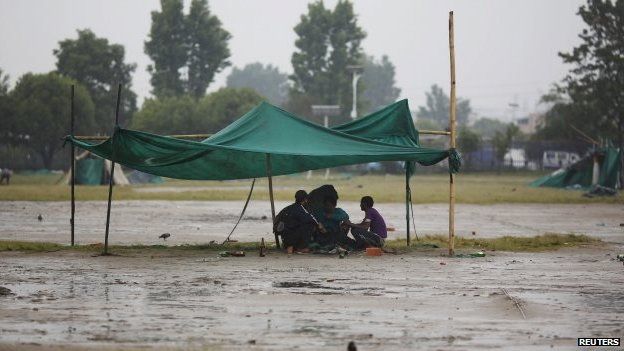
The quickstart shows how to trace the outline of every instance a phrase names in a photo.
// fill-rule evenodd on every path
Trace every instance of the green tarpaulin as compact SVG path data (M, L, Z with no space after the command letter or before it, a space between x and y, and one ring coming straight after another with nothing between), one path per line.
M413 120L408 105L408 101L403 99L367 116L355 120L332 128L333 129L350 135L387 143L404 146L419 147L419 137L418 132L414 126Z
M331 167L380 161L413 161L423 165L433 165L449 157L450 169L454 172L459 170L461 159L456 151L418 147L418 135L412 124L406 101L402 101L354 122L339 126L334 130L303 120L281 109L266 103L261 104L213 136L201 142L195 142L126 129L116 128L113 137L101 143L93 144L69 136L65 139L99 156L143 172L178 179L215 180L256 178L267 176L267 160L270 154L271 172L275 176Z
M556 171L550 174L533 181L529 186L538 187L573 188L586 189L592 187L592 179L594 163L594 157L596 157L599 163L599 168L600 172L598 180L598 185L611 188L616 188L619 179L621 152L618 148L607 147L593 151L575 163L565 168Z

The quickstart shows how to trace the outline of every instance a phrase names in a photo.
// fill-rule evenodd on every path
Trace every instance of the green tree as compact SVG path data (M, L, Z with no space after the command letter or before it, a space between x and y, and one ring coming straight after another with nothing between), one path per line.
M375 60L374 56L367 56L364 61L363 73L361 79L364 90L362 94L363 98L368 106L365 113L370 113L397 100L402 90L395 86L395 67L389 59L387 55L383 55L380 61Z
M502 162L506 153L510 150L513 144L514 139L520 135L520 130L516 125L509 123L504 132L496 131L492 141L495 151L495 155L498 161Z
M0 67L0 96L5 96L8 94L10 86L10 82L9 81L10 79L9 75L5 74L4 72Z
M148 66L148 70L151 74L152 93L157 97L178 96L189 94L197 98L204 96L207 88L214 79L214 75L230 64L228 60L230 53L227 43L231 36L227 31L223 29L218 18L210 13L206 0L192 0L189 14L185 16L183 12L183 0L161 0L161 11L155 11L151 12L152 22L149 38L145 43L145 53L152 59L153 64Z
M480 118L476 120L472 126L472 130L482 137L482 138L489 139L493 138L496 132L504 132L508 124L496 119L486 118Z
M131 90L132 80L132 74L136 68L136 64L125 64L125 48L119 44L110 44L107 39L98 37L89 29L77 31L78 39L67 39L59 42L59 47L53 51L57 59L56 66L58 72L63 75L72 78L87 88L95 106L95 116L96 124L95 129L88 132L105 133L110 133L114 122L112 118L115 113L118 84L123 85L120 119L120 123L124 124L129 122L133 114L137 109L136 103L137 95Z
M366 37L366 33L359 27L352 3L347 0L339 0L333 10L326 9L322 1L317 1L309 4L307 14L302 15L300 21L294 28L297 38L295 42L296 50L291 59L294 73L290 76L294 84L292 95L294 99L305 100L300 97L301 93L307 95L314 104L333 104L340 105L344 111L342 121L347 121L352 101L351 73L347 70L347 66L358 64L362 58L361 41ZM333 120L337 123L342 120Z
M600 132L599 136L616 139L621 147L624 147L624 0L588 0L587 4L580 7L578 14L587 25L578 36L582 42L569 53L558 53L564 62L573 66L564 80L560 91L568 95L573 113L567 118L574 119L584 115L583 123L575 127L584 129L588 127ZM554 109L562 109L556 103Z
M471 167L471 153L479 150L481 143L481 137L476 132L465 126L461 126L458 131L457 145L460 152L464 155L466 162L467 169Z
M9 140L10 134L13 129L14 118L12 118L13 112L13 107L10 101L9 92L10 83L9 82L9 76L5 74L1 68L0 70L0 126L2 126L0 129L0 145L7 144Z
M199 102L198 110L201 116L207 120L206 130L213 133L222 129L243 115L265 99L255 91L249 88L222 88L208 95Z
M143 103L142 108L136 113L131 125L132 129L140 130L160 134L184 134L207 133L208 131L199 127L202 123L201 119L197 112L197 101L188 95L174 96L164 97L157 99L146 99Z
M241 88L245 87L253 89L259 94L267 98L271 103L279 105L284 104L288 96L288 75L280 72L278 68L270 64L267 65L257 62L256 63L248 64L241 69L234 67L227 79L227 87L236 88Z
M262 97L249 88L236 89L232 88L223 88L198 100L188 95L166 97L159 99L147 99L133 120L132 128L159 134L194 134L213 133L218 131L241 116L262 101Z
M428 119L435 121L441 126L449 126L450 100L449 95L446 95L442 88L435 84L431 88L431 92L426 92L426 106L420 106L417 113L417 117ZM469 116L472 111L469 100L467 99L458 98L457 101L456 116L458 125L465 125L468 121Z
M214 79L215 74L219 72L224 68L230 65L229 59L230 53L227 43L231 36L227 31L223 29L220 20L215 16L211 14L208 5L207 0L192 0L189 14L186 19L187 38L189 51L187 60L188 70L187 92L196 97L201 97L205 95L207 87Z
M46 74L33 74L29 73L21 77L10 95L11 101L15 106L11 133L13 144L21 144L30 148L41 156L44 166L50 170L56 152L62 145L61 137L69 133L69 126L70 106L68 99L72 83L76 84L75 95L75 116L76 134L84 133L94 127L94 105L86 88L69 78L61 76L53 72Z

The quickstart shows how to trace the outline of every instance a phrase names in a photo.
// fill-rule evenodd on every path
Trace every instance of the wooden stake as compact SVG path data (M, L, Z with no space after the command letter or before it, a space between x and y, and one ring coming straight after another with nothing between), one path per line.
M71 230L71 246L74 246L75 242L75 147L73 143L71 143L71 149L70 168L71 200L71 216L70 220ZM70 135L74 136L74 98L75 86L72 84L71 89L70 122Z
M450 98L450 148L455 150L456 144L456 88L455 65L454 38L453 10L449 14L449 38L450 60L450 73L451 77ZM455 193L454 174L450 172L449 185L449 243L448 248L450 257L454 255L454 244L455 230L454 226L455 204Z
M405 188L406 194L406 223L407 227L406 232L406 238L407 246L410 246L410 220L409 216L410 212L409 210L410 202L410 198L409 177L410 179L408 161L405 162L406 174L405 178L406 184L406 190Z
M109 185L108 200L107 215L106 224L105 237L104 250L103 255L108 255L108 240L109 234L110 214L111 208L112 192L114 179L115 161L114 162L115 157L114 140L111 140L112 155L110 176L109 177ZM115 121L115 130L118 126L119 115L121 92L122 86L123 85L119 84L118 89L117 102L116 106Z
M272 170L270 154L268 152L266 155L266 174L268 179L269 185L269 191L271 208L272 220L272 229L275 222L275 210L274 199L272 179ZM276 246L279 250L280 244L278 234L274 233Z

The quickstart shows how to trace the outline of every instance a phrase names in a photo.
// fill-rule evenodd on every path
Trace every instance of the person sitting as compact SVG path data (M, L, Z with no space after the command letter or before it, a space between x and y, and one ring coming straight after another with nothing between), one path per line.
M347 213L340 208L336 207L337 201L335 197L327 196L323 201L323 209L316 211L316 216L325 229L325 232L315 233L313 240L314 243L321 247L321 250L326 250L330 251L336 247L336 245L350 250L354 248L355 241L347 236L349 228L343 224L349 222L349 217Z
M326 230L307 209L306 206L308 199L308 194L303 190L298 190L295 195L295 202L285 208L276 216L276 220L274 224L274 231L282 236L283 243L286 248L288 253L291 254L295 251L303 253L309 252L308 246L313 233L317 227L320 232Z
M384 220L380 213L373 207L374 201L371 196L365 196L361 198L360 206L361 210L365 212L365 216L362 222L358 224L356 224L349 222L345 224L351 227L351 233L355 239L356 243L356 248L360 249L364 249L367 247L383 247L385 240L387 237L387 228Z
M6 179L6 184L9 185L10 183L10 179L13 174L13 171L7 168L0 168L0 184L2 184Z

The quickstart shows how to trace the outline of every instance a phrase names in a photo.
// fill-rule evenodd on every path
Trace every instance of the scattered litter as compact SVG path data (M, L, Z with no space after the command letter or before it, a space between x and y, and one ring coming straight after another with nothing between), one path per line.
M486 256L484 252L482 251L476 251L478 252L471 253L470 256L473 257L484 257Z
M476 231L472 231L472 235L475 236L476 235Z
M444 262L440 262L440 265L446 265L446 263Z
M595 225L599 226L603 227L607 225L604 223L599 223Z
M259 257L265 257L266 255L266 247L265 243L264 238L261 238L261 242L259 248Z
M253 345L257 344L256 343L256 340L252 339L253 340L248 340L248 342L246 343Z
M618 254L617 257L618 260L622 262L624 262L624 254Z
M586 193L582 195L585 197L587 197L591 198L597 196L614 196L617 194L617 190L613 188L603 186L599 185L595 185Z
M374 247L368 247L370 248L366 248L366 256L380 256L382 255L382 251L380 248Z
M0 296L4 296L15 295L11 290L5 287L0 286Z
M624 227L624 223L620 223L619 225L620 227Z
M231 257L229 256L236 257L243 257L245 256L245 252L243 251L222 251L217 254L221 257Z
M350 341L348 344L347 351L357 351L357 348L354 342L355 341Z

